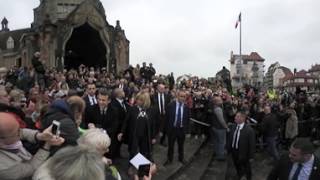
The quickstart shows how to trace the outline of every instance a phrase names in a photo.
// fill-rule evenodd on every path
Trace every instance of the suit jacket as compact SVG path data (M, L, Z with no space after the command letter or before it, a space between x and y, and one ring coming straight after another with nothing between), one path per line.
M88 95L87 95L84 97L83 98L86 104L86 107L92 106L91 105ZM96 95L95 97L98 102L98 99Z
M176 116L176 101L169 103L166 111L167 131L168 133L172 133L173 132L175 128L174 124ZM183 109L183 117L182 121L184 132L186 133L188 132L189 124L190 115L190 111L186 104L184 104Z
M102 128L106 130L107 130L108 134L112 136L117 134L117 130L119 125L119 120L118 116L119 114L115 108L110 105L109 104L107 111L105 115L101 115L100 113L100 120L102 123Z
M117 109L116 109L112 106L109 104L108 106L105 114L102 114L100 109L99 105L92 107L92 109L87 113L90 113L86 116L91 117L86 121L87 125L89 123L93 123L97 127L105 129L109 135L114 135L117 131L118 126L119 122L118 117L119 113L117 113Z
M115 109L118 114L117 119L118 117L118 130L120 130L122 126L124 120L125 120L127 112L128 112L130 106L124 101L124 102L126 109L123 108L121 104L118 100L114 98L111 102L111 106Z
M240 135L238 144L239 158L240 161L244 160L248 160L252 158L253 158L255 151L255 144L256 146L255 137L255 133L254 131L249 125L245 124L243 128L240 131ZM228 142L227 147L229 152L231 152L232 148L232 143L234 134L236 130L237 125L233 125L230 127L230 131L228 134Z
M92 105L91 105L88 95L87 95L83 98L84 100L86 105L84 115L84 121L82 123L82 127L87 128L88 123L92 121L91 119L93 119L92 114L94 114L96 108L98 108L98 104ZM98 102L97 96L96 99Z
M158 94L159 94L158 92L154 94L151 99L152 101L153 106L156 108L158 113L160 114L159 103ZM168 94L164 93L164 102L165 100L164 105L165 110L164 108L165 111L167 106L170 102L170 96Z
M294 163L290 160L288 155L286 155L282 157L281 158L276 165L272 170L269 175L267 179L268 180L288 180L293 164ZM314 155L314 157L315 157L313 166L312 171L309 177L309 180L319 180L320 178L320 163L319 158Z

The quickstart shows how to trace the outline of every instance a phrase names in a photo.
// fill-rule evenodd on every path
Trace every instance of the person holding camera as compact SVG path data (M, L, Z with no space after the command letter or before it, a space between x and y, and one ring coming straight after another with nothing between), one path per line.
M38 167L49 157L49 151L52 146L60 146L64 142L63 138L55 136L51 133L51 126L45 130L41 133L37 131L28 129L21 129L18 121L15 114L11 113L1 112L0 115L0 176L0 180L12 179L16 179L21 180L30 178ZM44 144L33 157L24 147L21 140L27 140L31 142L36 143L39 141L44 141Z

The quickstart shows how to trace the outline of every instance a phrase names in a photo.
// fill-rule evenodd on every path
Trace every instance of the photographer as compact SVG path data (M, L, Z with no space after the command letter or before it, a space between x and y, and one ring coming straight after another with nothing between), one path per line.
M53 136L51 132L51 127L44 130L42 134L37 131L26 129L20 129L20 127L15 114L9 113L4 113L0 112L0 162L1 160L0 169L0 180L13 179L26 179L31 177L34 172L49 156L49 151L52 145L61 145L64 141L64 139L59 137ZM45 143L37 152L33 157L23 146L21 140L27 140L31 142L35 143L39 141L45 141Z

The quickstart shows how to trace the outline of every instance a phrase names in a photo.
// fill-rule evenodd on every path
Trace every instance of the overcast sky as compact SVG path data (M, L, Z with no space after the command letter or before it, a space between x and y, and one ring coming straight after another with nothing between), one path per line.
M253 51L258 52L266 61L266 68L272 63L279 61L281 65L291 68L307 69L313 64L320 63L320 0L315 0L101 0L106 12L107 20L110 24L115 25L115 21L119 19L127 37L130 41L130 63L134 65L143 61L152 62L160 73L168 73L172 71L176 74L191 74L205 77L212 76L224 66L229 67L230 51L239 52L239 30L234 28L239 12L242 11L242 35L243 41L242 54L248 54ZM33 9L39 5L39 0L0 0L0 17L6 16L9 21L9 28L14 29L29 27L33 19Z

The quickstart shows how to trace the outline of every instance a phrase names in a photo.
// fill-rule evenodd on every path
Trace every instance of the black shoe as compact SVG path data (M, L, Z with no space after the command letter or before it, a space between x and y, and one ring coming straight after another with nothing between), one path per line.
M188 164L187 163L184 159L178 161L184 165Z
M162 165L166 166L172 164L172 161L168 160Z

